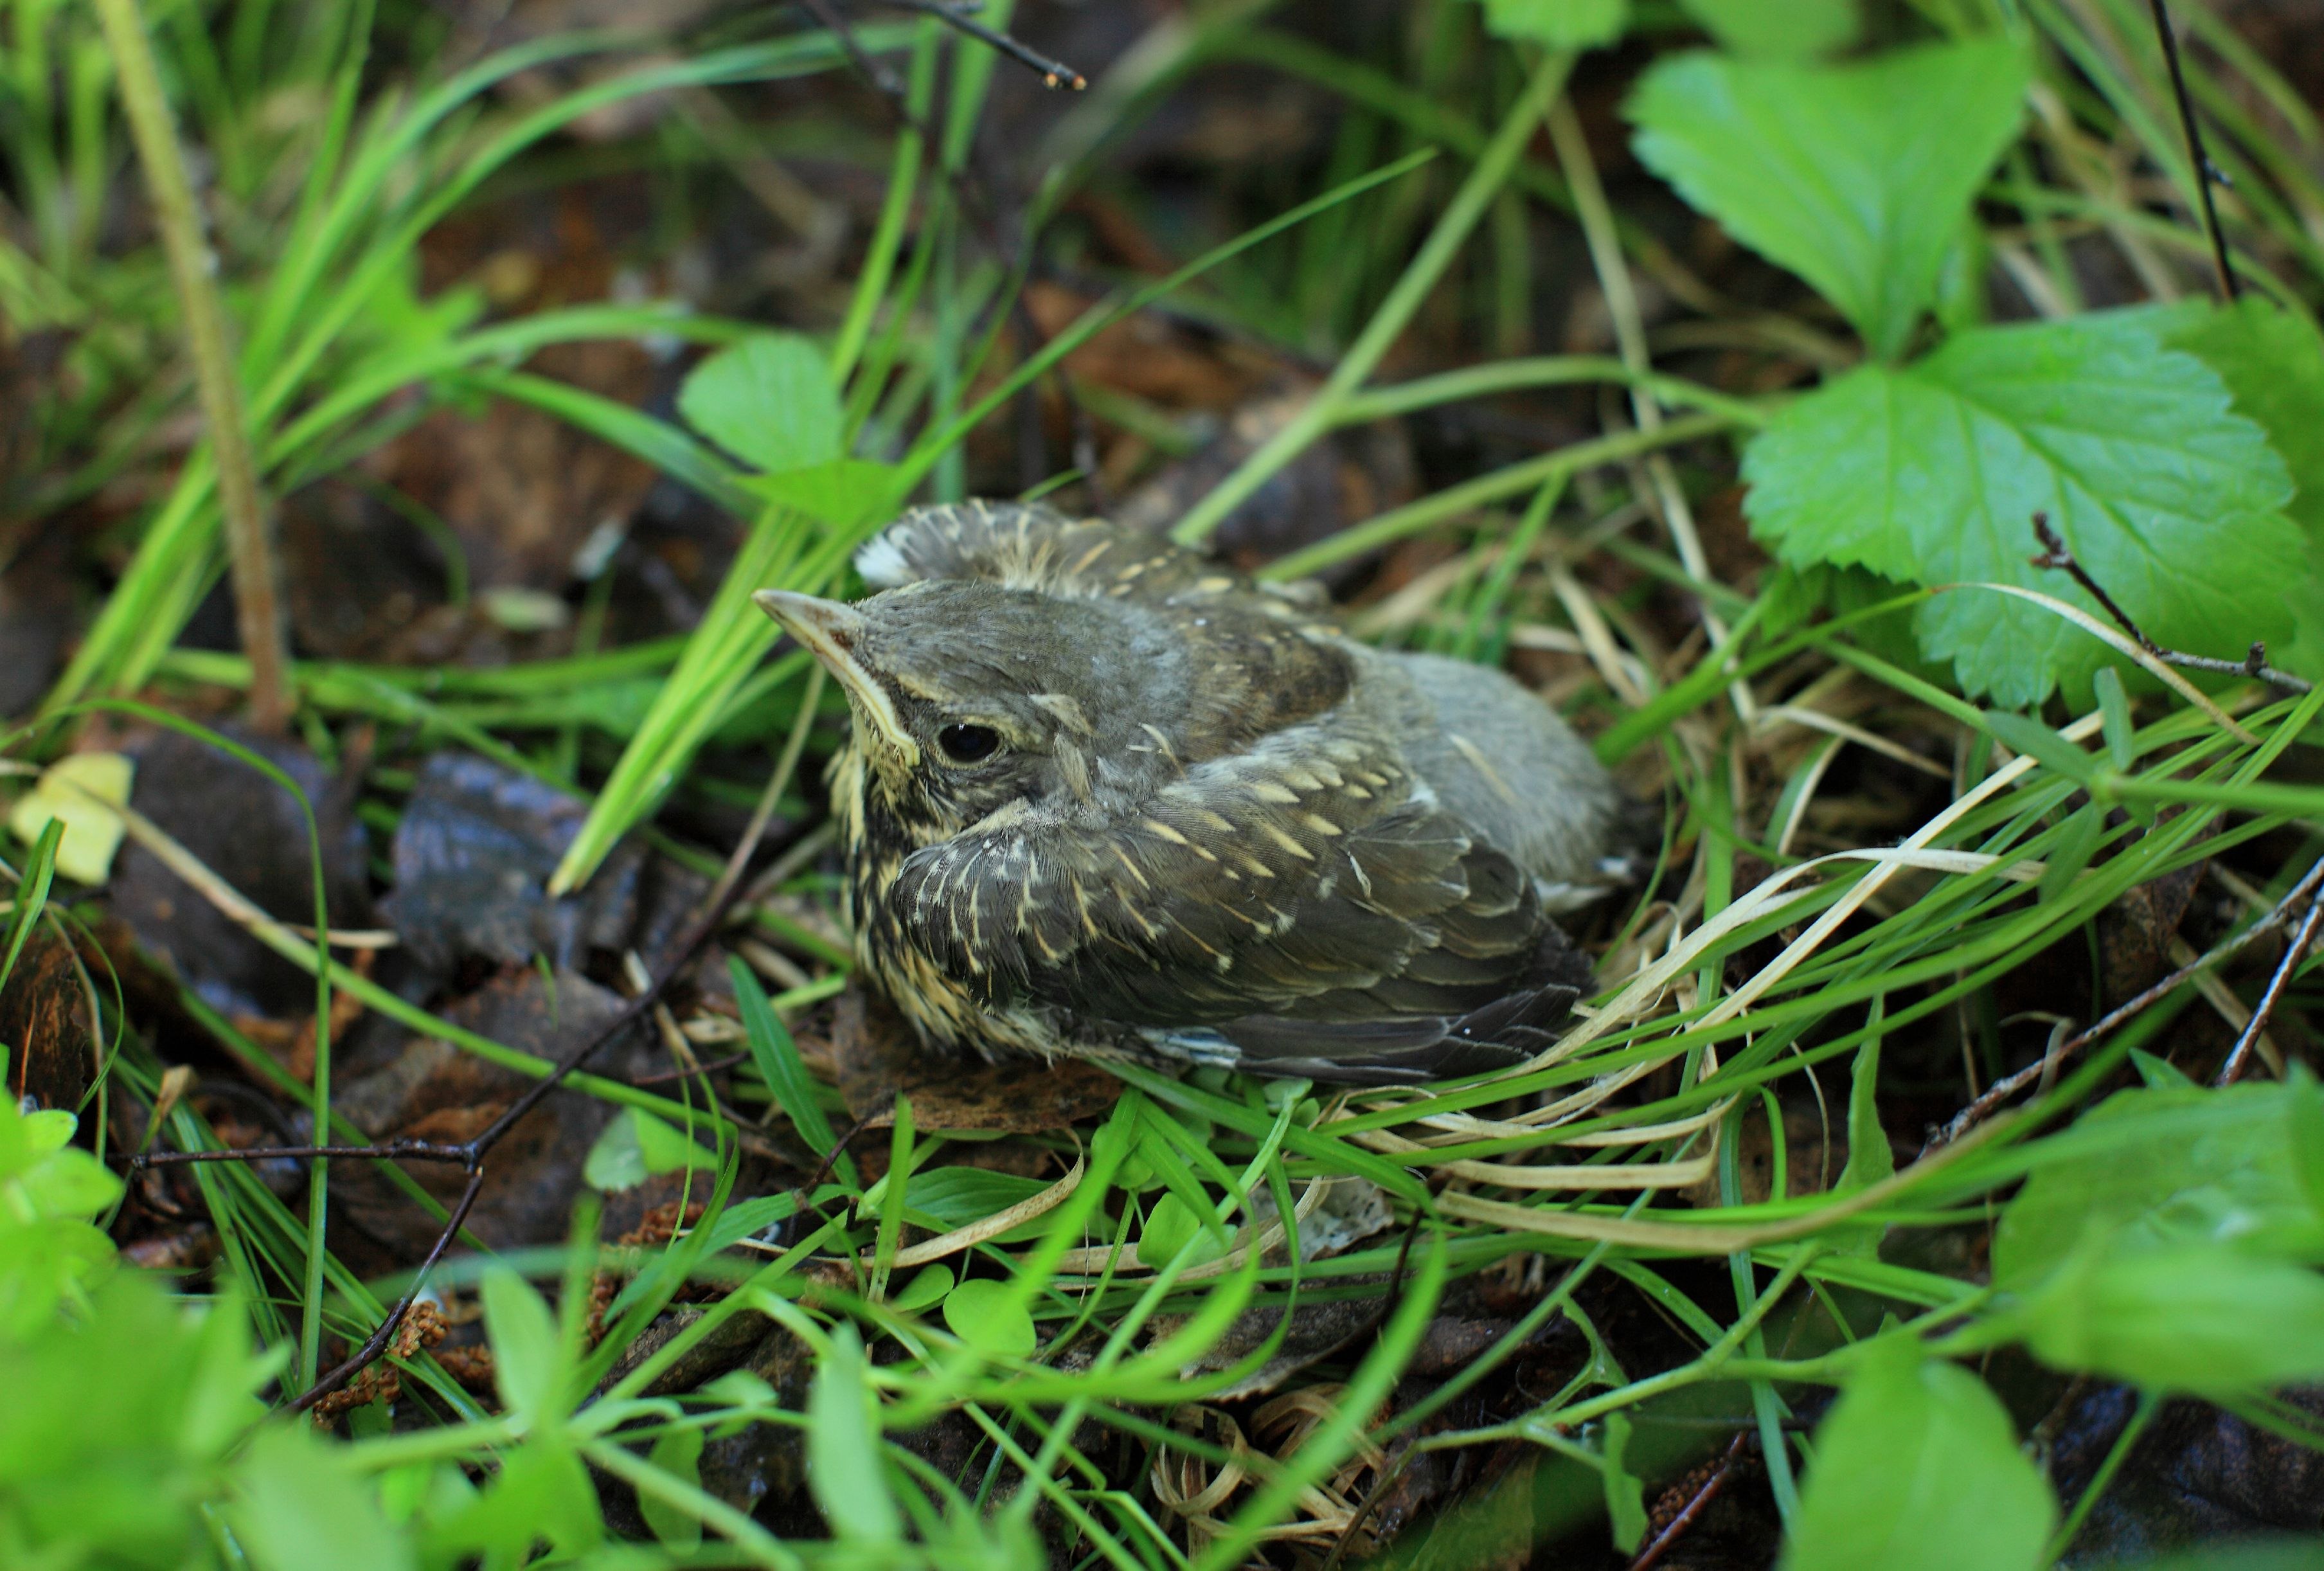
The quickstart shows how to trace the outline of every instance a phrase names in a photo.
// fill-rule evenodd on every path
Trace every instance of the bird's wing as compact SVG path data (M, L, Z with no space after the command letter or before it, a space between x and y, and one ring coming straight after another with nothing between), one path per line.
M1144 1032L1163 1050L1251 1063L1281 1061L1286 1075L1385 1058L1418 1062L1461 1033L1461 1022L1541 984L1544 944L1571 955L1542 911L1531 879L1422 794L1389 749L1323 724L1286 727L1246 752L1201 763L1125 818L1092 825L1023 817L918 851L908 859L879 914L941 966L996 1003L1035 1003ZM1574 996L1571 963L1560 975L1556 1013Z

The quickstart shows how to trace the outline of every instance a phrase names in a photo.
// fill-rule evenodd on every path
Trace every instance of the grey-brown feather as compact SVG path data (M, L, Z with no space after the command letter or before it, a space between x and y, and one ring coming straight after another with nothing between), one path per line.
M1048 597L1060 622L1100 616L1074 644L1143 650L1134 672L1098 670L1075 692L1065 654L987 648L991 681L1026 683L1028 661L1058 693L1047 708L1076 723L1074 789L1029 787L973 824L932 818L900 846L900 866L857 915L867 960L908 947L998 1018L1032 1018L1090 1050L1176 1054L1336 1078L1406 1079L1474 1067L1536 1048L1589 974L1548 913L1594 883L1626 802L1588 750L1541 701L1499 673L1432 657L1387 655L1347 639L1296 596L1277 595L1159 540L1035 508L970 504L909 514L868 547L859 562L906 623L1016 615L1025 596Z

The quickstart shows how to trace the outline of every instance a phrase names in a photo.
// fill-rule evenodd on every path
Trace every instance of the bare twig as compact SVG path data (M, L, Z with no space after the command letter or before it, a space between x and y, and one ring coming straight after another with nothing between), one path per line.
M2319 886L2324 888L2324 860L2318 861L2272 910L2251 926L2165 977L2032 1064L1996 1082L1932 1136L1923 1149L1922 1157L1955 1141L1997 1110L2004 1102L2047 1072L2052 1074L2070 1058L2144 1012L2194 976L2287 922L2304 900L2310 902L2310 915L2303 926L2312 936ZM2264 1015L2255 1013L2254 1019L2264 1023Z
M276 1160L401 1160L466 1163L472 1158L468 1147L419 1141L399 1141L375 1145L303 1145L236 1148L138 1153L130 1159L129 1167L134 1171L160 1167L226 1162L256 1162Z
M2045 510L2033 513L2033 526L2044 551L2027 559L2034 567L2065 571L2143 651L2169 665L2225 675L2243 675L2290 692L2305 694L2313 687L2310 681L2268 665L2264 642L2254 642L2243 661L2197 655L2166 648L2154 642L2076 559L2051 522Z
M346 1360L325 1373L289 1405L290 1412L303 1412L345 1384L384 1353L416 1302L429 1275L460 1229L477 1197L485 1175L480 1160L469 1169L469 1182L410 1284L370 1338Z
M431 1271L457 1235L481 1189L488 1154L518 1122L613 1040L649 1019L669 984L690 966L717 930L734 895L731 885L716 901L707 901L677 946L674 956L603 1029L555 1065L477 1134L461 1144L402 1140L375 1146L319 1145L143 1154L132 1159L132 1169L187 1163L279 1160L410 1160L457 1163L466 1169L470 1180L405 1293L373 1335L344 1363L323 1375L291 1405L300 1411L343 1386L386 1350Z
M832 0L804 0L807 10L825 30L835 37L853 65L868 82L902 113L910 117L903 104L905 88L890 71L865 51L853 31L835 9Z
M2187 144L2199 196L2200 217L2211 249L2217 283L2223 300L2232 303L2238 299L2239 288L2233 271L2216 208L2212 187L2214 180L2225 180L2205 151L2196 114L2185 80L2174 29L2169 19L2165 0L2151 0L2151 6Z
M1025 301L1023 286L1038 263L1035 235L1026 235L1021 248L1003 235L991 183L975 165L973 141L968 155L957 163L942 156L943 140L909 103L903 85L872 58L831 0L806 0L809 12L837 38L851 61L888 104L898 123L936 153L936 165L961 212L986 248L1018 282L1000 308L1024 339L1028 355L1037 353L1049 339L1033 318ZM1044 72L1048 86L1086 88L1086 79L1070 68L1038 55L1016 41L966 19L973 5L943 5L932 0L878 0L933 16ZM1037 387L1029 384L1017 395L1020 480L1028 489L1046 476L1047 461ZM1046 377L1072 417L1076 434L1090 427L1090 420L1062 365Z
M972 13L979 7L952 0L881 0L886 5L934 17L1038 73L1047 88L1082 91L1089 86L1086 78L1069 66L1038 53L1007 33L991 29L974 20Z
M2275 1006L2316 938L2320 919L2324 921L2324 889L2310 900L2308 910L2263 994L2214 1083L2220 1086L2231 1085L2241 1077Z
M1726 1453L1668 1524L1645 1546L1626 1571L1651 1571L1720 1494L1754 1436L1750 1429L1738 1431L1729 1444Z
M186 337L217 474L218 498L226 523L240 639L251 666L251 721L262 734L280 734L290 717L288 665L268 525L245 421L241 386L216 280L217 259L206 237L137 0L97 0L97 11L119 78L122 101L153 203L155 220L186 321Z

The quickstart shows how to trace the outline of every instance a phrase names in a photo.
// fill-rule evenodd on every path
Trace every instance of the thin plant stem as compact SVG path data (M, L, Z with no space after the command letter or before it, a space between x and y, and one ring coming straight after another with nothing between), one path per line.
M1579 119L1569 100L1561 99L1548 107L1545 119L1562 171L1564 174L1612 324L1621 360L1633 377L1630 402L1640 431L1660 431L1665 414L1655 391L1642 380L1653 374L1643 315L1622 250L1613 210L1606 197ZM1666 454L1650 453L1642 461L1650 491L1681 562L1691 577L1707 581L1712 578L1689 502ZM1705 601L1699 604L1699 615L1714 649L1725 650L1734 636L1723 618ZM1756 706L1748 684L1738 679L1729 688L1738 718L1748 727L1756 719Z
M235 360L228 347L226 317L216 282L217 260L204 232L137 0L96 0L99 18L114 54L124 107L146 178L172 280L186 318L187 341L215 459L221 507L226 518L240 638L251 663L250 715L253 725L265 735L282 732L291 709L288 667L267 521L248 433Z
M1176 525L1171 537L1182 544L1202 544L1226 517L1334 424L1340 409L1370 374L1431 292L1517 164L1540 116L1563 89L1574 56L1563 51L1547 56L1539 65L1504 124L1456 193L1422 247L1327 380L1299 412L1196 505Z
M2151 0L2151 7L2189 154L2201 221L2211 249L2216 282L2223 300L2233 304L2239 297L2238 285L2227 253L2212 189L2215 168L2206 152L2194 107L2186 83L2175 34L2164 0Z

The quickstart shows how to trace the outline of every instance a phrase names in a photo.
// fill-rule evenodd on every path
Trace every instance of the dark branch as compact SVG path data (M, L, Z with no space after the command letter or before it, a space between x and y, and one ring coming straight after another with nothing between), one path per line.
M1628 1566L1627 1571L1651 1571L1722 1492L1753 1437L1750 1430L1738 1431L1730 1442L1724 1455L1660 1533L1648 1542Z
M882 0L894 7L932 16L1040 74L1046 87L1080 91L1088 88L1087 79L1070 66L1040 54L1008 34L987 27L973 19L974 5L939 0Z
M2310 681L2268 665L2264 642L2254 641L2245 660L2236 661L2199 655L2165 648L2153 642L2075 558L2051 523L2046 511L2033 513L2033 527L2044 552L2028 559L2031 565L2044 569L2063 570L2106 611L2114 622L2146 653L2171 666L2226 675L2244 675L2287 691L2304 694L2312 688Z
M2185 80L2174 29L2169 19L2165 0L2151 0L2151 6L2176 102L2198 190L2200 215L2212 254L2218 287L2224 300L2233 303L2240 295L2218 216L2212 188L2213 182L2228 183L2205 151L2197 117Z
M377 1330L356 1352L324 1375L290 1404L290 1412L303 1412L342 1386L384 1353L423 1289L427 1277L457 1234L478 1196L485 1174L480 1164L472 1168L466 1187L409 1288L386 1316Z
M213 1149L171 1152L139 1153L129 1158L132 1171L159 1167L219 1162L257 1162L273 1160L314 1160L355 1159L428 1160L466 1164L473 1157L469 1147L406 1140L377 1145L312 1145Z
M2222 1086L2235 1083L2244 1073L2254 1048L2293 975L2299 970L2324 918L2324 890L2310 900L2307 913L2292 939L2283 956L2214 1083Z
M2052 1073L2089 1045L2117 1029L2160 1001L2195 975L2283 925L2304 900L2310 904L2303 929L2312 939L2319 888L2324 888L2324 860L2318 861L2270 911L2244 932L2235 935L2161 980L2032 1064L1995 1083L1933 1135L1923 1147L1923 1157L1954 1141L1993 1114L2005 1101L2045 1073ZM2278 984L2288 974L2288 969L2279 968ZM2272 983L2271 993L2281 991L2279 985Z

